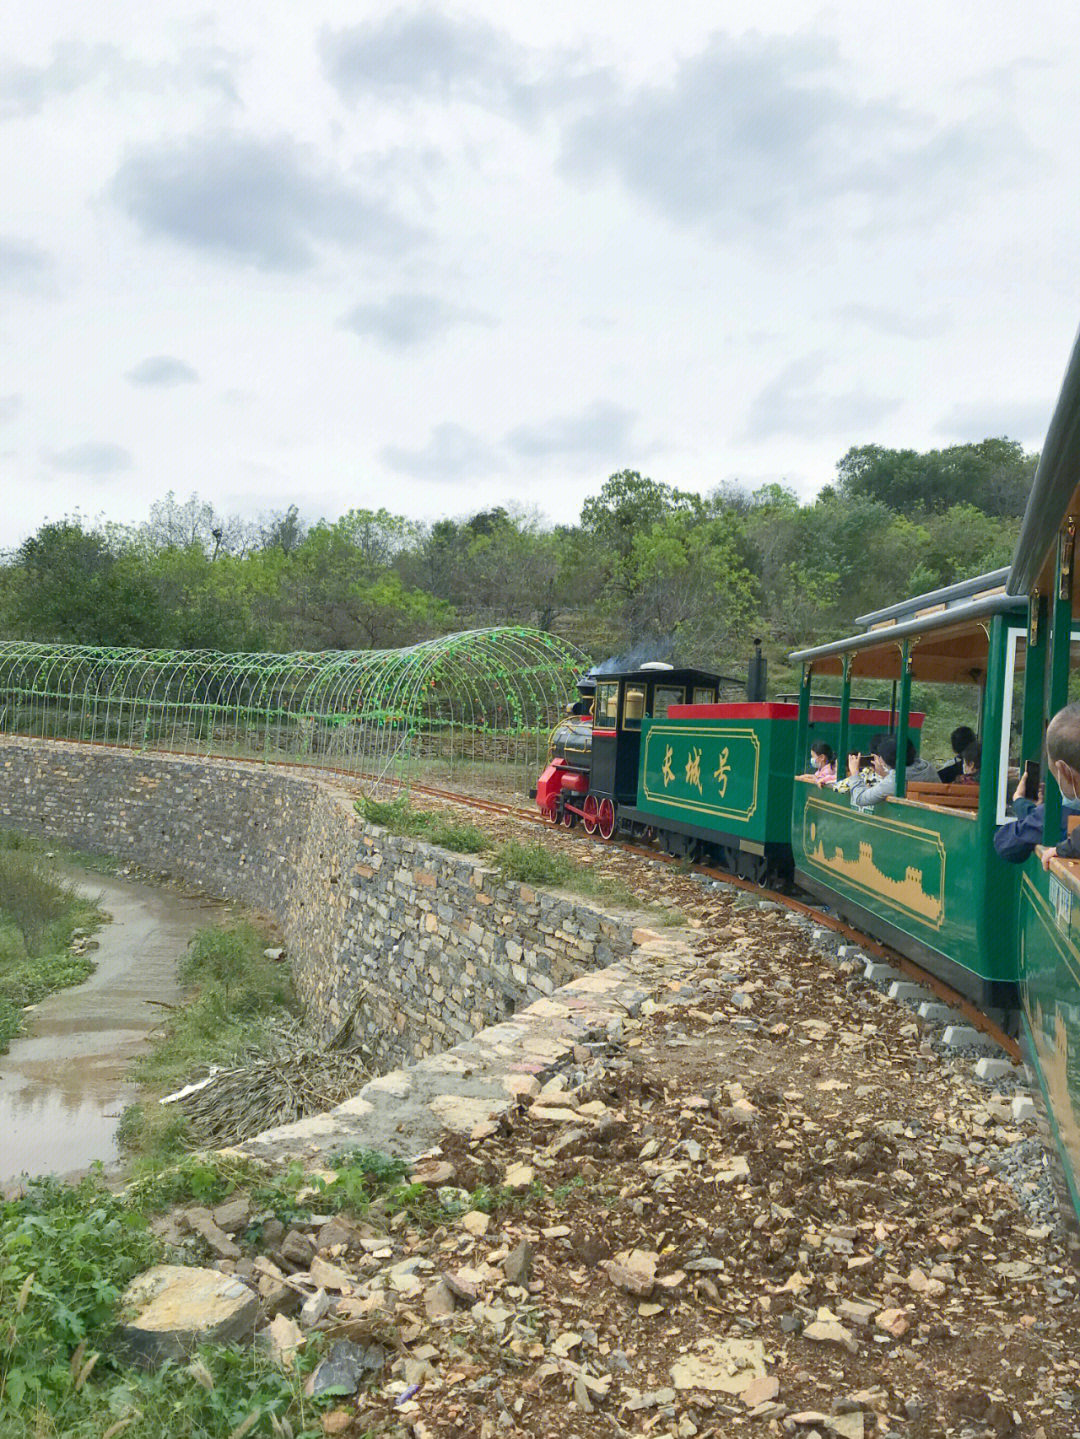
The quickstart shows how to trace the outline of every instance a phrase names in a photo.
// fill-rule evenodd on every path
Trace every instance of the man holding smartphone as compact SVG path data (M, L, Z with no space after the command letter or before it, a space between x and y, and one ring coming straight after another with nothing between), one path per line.
M1073 703L1060 710L1051 720L1046 733L1047 762L1060 788L1062 799L1062 838L1056 849L1048 849L1042 860L1046 867L1054 854L1064 858L1080 858L1080 827L1075 831L1076 839L1068 832L1069 815L1080 815L1080 703ZM1038 766L1029 760L1013 796L1014 819L998 828L994 838L994 847L1001 858L1011 863L1022 863L1042 841L1045 806L1037 801Z

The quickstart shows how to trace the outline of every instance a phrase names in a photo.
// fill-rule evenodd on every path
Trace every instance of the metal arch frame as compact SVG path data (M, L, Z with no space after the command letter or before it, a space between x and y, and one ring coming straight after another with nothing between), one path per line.
M520 627L497 627L451 634L397 650L264 654L129 649L0 641L0 734L204 756L231 756L341 770L365 778L375 789L407 785L423 764L437 765L450 777L492 771L535 773L546 757L547 735L575 692L575 679L590 661L577 647L547 632Z

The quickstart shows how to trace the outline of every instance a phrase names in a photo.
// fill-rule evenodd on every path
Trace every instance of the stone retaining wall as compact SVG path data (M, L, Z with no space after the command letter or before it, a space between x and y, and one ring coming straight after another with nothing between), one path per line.
M298 988L312 1021L329 1035L360 1002L356 1023L380 1069L445 1050L587 971L607 966L631 950L633 917L615 918L575 901L506 881L484 864L369 826L355 811L352 798L326 780L270 767L223 760L201 760L6 737L0 741L0 824L173 874L210 893L226 896L271 915L283 930Z

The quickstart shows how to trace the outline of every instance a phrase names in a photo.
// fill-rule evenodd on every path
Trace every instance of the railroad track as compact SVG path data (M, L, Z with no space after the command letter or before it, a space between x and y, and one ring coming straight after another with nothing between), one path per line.
M745 891L782 906L839 935L919 984L948 1006L958 1011L971 1026L989 1038L1018 1064L1023 1058L1020 1045L994 1021L964 996L926 969L834 916L785 892L764 887L720 869L704 865L691 865L691 872ZM428 786L411 785L411 791L460 805L499 814L533 824L549 824L535 811L505 803L486 800L465 793ZM677 857L625 841L596 841L597 845L616 844L624 851L667 864L682 863Z

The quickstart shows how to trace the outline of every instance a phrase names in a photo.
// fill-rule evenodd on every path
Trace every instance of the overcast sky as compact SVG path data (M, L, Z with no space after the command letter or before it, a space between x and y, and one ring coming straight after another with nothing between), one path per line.
M1060 0L824 4L550 0L541 5L393 6L344 0L192 6L172 0L6 5L0 24L0 363L1 547L72 511L135 522L170 488L252 516L296 502L309 518L361 505L433 519L512 500L569 521L612 471L630 467L688 489L783 479L807 496L832 479L837 459L853 444L932 447L1002 434L1040 446L1080 315L1080 21Z

